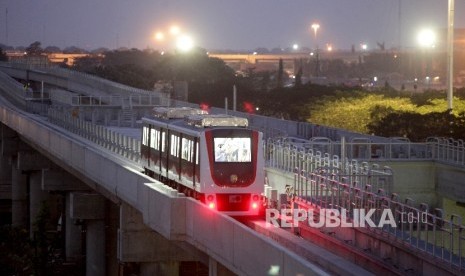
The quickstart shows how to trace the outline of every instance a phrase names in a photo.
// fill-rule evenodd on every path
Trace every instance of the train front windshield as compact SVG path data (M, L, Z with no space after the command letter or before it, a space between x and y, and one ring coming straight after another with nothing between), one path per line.
M251 138L247 137L236 137L232 138L214 137L214 150L215 162L252 162L251 143Z

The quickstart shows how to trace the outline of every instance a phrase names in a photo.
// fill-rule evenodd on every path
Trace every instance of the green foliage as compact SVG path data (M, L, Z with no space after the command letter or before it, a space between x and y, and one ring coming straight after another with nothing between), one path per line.
M425 103L419 106L415 105L410 98L403 96L387 96L377 93L358 92L347 95L338 94L331 97L326 97L309 106L311 113L309 119L312 123L340 128L362 133L388 137L406 137L413 141L424 141L427 137L434 136L449 137L459 139L463 139L465 132L465 127L463 120L465 109L465 100L454 98L454 113L447 112L447 103L445 99L436 97L430 100L422 99L416 101Z
M426 114L422 114L410 112L402 112L390 114L380 120L369 124L368 128L378 135L386 137L407 137L412 141L424 141L428 137L448 137L456 139L463 139L465 136L465 126L464 128L465 116L463 112L457 116L447 111L443 112L431 112Z
M156 82L162 80L162 81L183 80L188 81L190 89L190 93L199 93L199 91L193 90L190 87L196 87L196 83L206 84L200 86L204 89L217 89L214 84L218 82L230 81L234 76L234 72L222 60L215 58L210 58L201 50L188 53L168 54L163 55L158 52L142 51L135 49L125 51L115 51L105 52L104 57L88 57L80 58L76 60L74 69L85 72L98 75L98 76L134 87L151 90ZM213 88L208 86L213 83Z
M397 110L412 110L416 107L405 98L392 98L381 95L363 93L363 92L341 95L340 93L336 96L330 98L326 97L318 101L310 106L311 112L310 120L312 123L350 130L362 133L368 133L367 125L371 122L373 118L380 118L385 114Z
M26 52L28 56L38 56L42 54L44 52L42 48L41 47L41 43L38 41L36 41L32 43L26 48Z
M29 237L26 229L12 228L8 226L0 228L0 275L33 275L33 249L28 241Z
M340 93L333 87L316 85L308 83L308 84L300 86L288 88L280 88L269 91L263 91L257 92L253 95L255 99L254 101L260 108L263 115L287 119L305 121L311 114L311 106L320 99L324 97L328 97Z

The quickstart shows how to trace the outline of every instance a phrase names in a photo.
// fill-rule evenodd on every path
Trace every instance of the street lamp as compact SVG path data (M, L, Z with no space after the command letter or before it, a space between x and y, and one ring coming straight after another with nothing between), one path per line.
M317 32L320 27L321 26L317 23L313 23L311 26L311 28L312 28L314 32L315 39L316 41L317 36Z
M193 39L189 36L187 35L183 35L179 37L178 38L176 42L176 46L180 51L185 52L186 52L192 49L194 45Z
M311 26L312 30L313 28L315 38L316 46L316 64L315 73L316 77L319 77L319 58L318 47L317 36L317 32L320 27L321 26L317 23L313 23Z
M155 35L155 39L158 41L163 41L165 37L163 32L157 32Z
M432 59L431 54L429 50L434 48L435 47L436 39L436 34L430 29L423 29L418 33L417 37L417 41L419 45L423 48L424 48L423 58L425 67L425 72L426 76L425 80L427 87L428 90L430 86L430 78L432 63ZM422 70L423 72L423 67Z
M166 32L159 31L154 34L154 38L159 44L160 47L169 43L170 44L174 43L174 48L182 52L186 52L190 50L194 47L194 42L191 36L185 35L187 34L182 33L180 27L176 25L172 25ZM170 34L170 36L164 34L166 33Z
M432 30L428 29L423 29L418 33L417 40L420 45L421 46L427 48L433 48L435 47L436 37L435 33Z

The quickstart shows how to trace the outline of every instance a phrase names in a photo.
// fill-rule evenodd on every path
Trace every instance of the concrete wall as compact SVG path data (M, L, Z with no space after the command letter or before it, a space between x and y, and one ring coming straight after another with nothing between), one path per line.
M436 188L437 186L437 166L435 162L431 161L400 161L398 162L376 162L381 166L387 166L393 169L393 187L392 191L400 195L402 199L409 198L413 199L417 204L426 203L430 206L438 206L438 197Z
M430 161L419 161L417 162L403 161L397 162L377 162L381 166L387 166L393 169L393 186L392 191L398 194L402 199L409 198L413 199L417 204L422 203L426 203L430 206L440 206L440 201L436 188L445 186L448 183L453 186L459 186L459 183L450 182L448 178L441 180L440 175L436 173L437 167L435 163ZM294 180L294 173L286 173L282 171L270 168L266 168L266 173L269 185L278 190L278 194L285 193L285 186L289 185L293 186ZM460 182L460 179L465 179L465 170L462 177L456 175L456 182ZM461 195L465 195L465 191Z
M436 167L437 190L440 195L465 204L465 168L459 168L442 164L437 164Z

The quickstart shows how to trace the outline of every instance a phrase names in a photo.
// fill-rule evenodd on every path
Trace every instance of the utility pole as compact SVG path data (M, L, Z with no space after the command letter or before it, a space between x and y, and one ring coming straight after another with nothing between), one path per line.
M8 8L6 8L5 11L6 16L5 17L5 36L6 40L5 43L7 47L8 45Z
M447 62L448 66L447 71L447 101L448 109L451 110L453 109L453 74L454 74L453 70L454 40L454 4L454 0L448 0L448 18L447 41Z
M401 43L402 35L402 31L401 33L402 27L402 12L401 14L402 6L402 0L399 0L398 3L398 23L399 21L398 28L398 50L400 51L402 47L401 48L402 41Z

